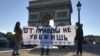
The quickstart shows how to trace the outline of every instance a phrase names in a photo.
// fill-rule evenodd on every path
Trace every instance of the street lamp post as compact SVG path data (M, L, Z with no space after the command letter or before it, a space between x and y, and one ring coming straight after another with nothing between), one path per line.
M80 24L80 16L81 4L79 0L78 3L76 6L77 6L78 14L78 21Z

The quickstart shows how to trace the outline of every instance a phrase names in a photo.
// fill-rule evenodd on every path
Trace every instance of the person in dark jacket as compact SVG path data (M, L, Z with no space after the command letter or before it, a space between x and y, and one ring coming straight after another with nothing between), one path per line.
M77 51L76 55L78 56L80 53L80 56L82 56L82 45L84 38L83 37L83 33L82 24L78 23L76 23L76 27L77 27L76 31L76 35L75 40L77 44Z
M21 44L22 38L22 29L20 27L20 22L16 22L15 28L14 29L15 35L14 36L15 44L12 55L15 56L16 55L20 55L18 52Z

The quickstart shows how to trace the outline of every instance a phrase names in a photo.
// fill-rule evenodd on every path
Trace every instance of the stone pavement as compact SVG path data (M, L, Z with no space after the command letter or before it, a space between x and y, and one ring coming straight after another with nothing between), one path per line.
M76 50L75 52L75 48L71 47L69 48L63 49L59 49L55 48L50 50L50 55L47 56L75 56ZM84 45L83 48L83 56L100 56L100 45ZM35 47L37 48L28 49L24 49L20 50L20 54L22 54L19 56L41 56L40 53L41 55L41 51L39 47ZM0 56L11 56L11 51L9 52L0 53ZM42 56L46 56L48 55L44 55Z
M61 53L63 52L56 52L58 53L54 52L50 52L50 55L47 56L75 56L75 52L67 52L65 53L66 52ZM40 52L35 53L37 52L33 53L25 52L24 51L20 53L22 54L19 56L41 56L40 53ZM95 54L86 52L85 53L84 51L83 56L100 56L100 55ZM0 53L0 56L12 56L11 53L10 51L10 53L8 52L6 53ZM42 56L46 56L48 55L44 55Z
M54 51L52 52L51 50L50 55L47 56L75 56L75 52L66 52L62 51L64 52L60 51ZM38 52L32 51L34 52L29 52L25 53L27 52L22 52L21 56L42 56L40 54L41 52L40 51ZM100 56L100 54L96 54L89 52L85 52L84 50L83 55L84 56ZM43 55L46 56L48 55Z

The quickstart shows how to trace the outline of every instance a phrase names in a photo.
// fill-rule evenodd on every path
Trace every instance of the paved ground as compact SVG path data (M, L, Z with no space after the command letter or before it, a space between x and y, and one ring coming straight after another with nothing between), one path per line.
M75 47L71 47L66 49L61 49L55 48L50 50L50 55L47 56L75 56L76 50L75 52ZM84 49L83 52L83 56L100 56L100 45L84 45L83 48ZM40 50L41 51L39 47L35 47L37 48L27 49L21 49L20 52L21 55L19 56L40 56L40 52L41 54ZM11 54L12 50L7 50L7 48L4 48L4 50L0 48L0 56L13 56ZM46 56L45 54L44 56Z

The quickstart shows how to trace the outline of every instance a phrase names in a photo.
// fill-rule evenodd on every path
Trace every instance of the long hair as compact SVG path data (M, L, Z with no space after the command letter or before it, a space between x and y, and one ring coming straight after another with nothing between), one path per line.
M20 22L16 22L15 29L14 27L14 32L21 30L20 29Z

